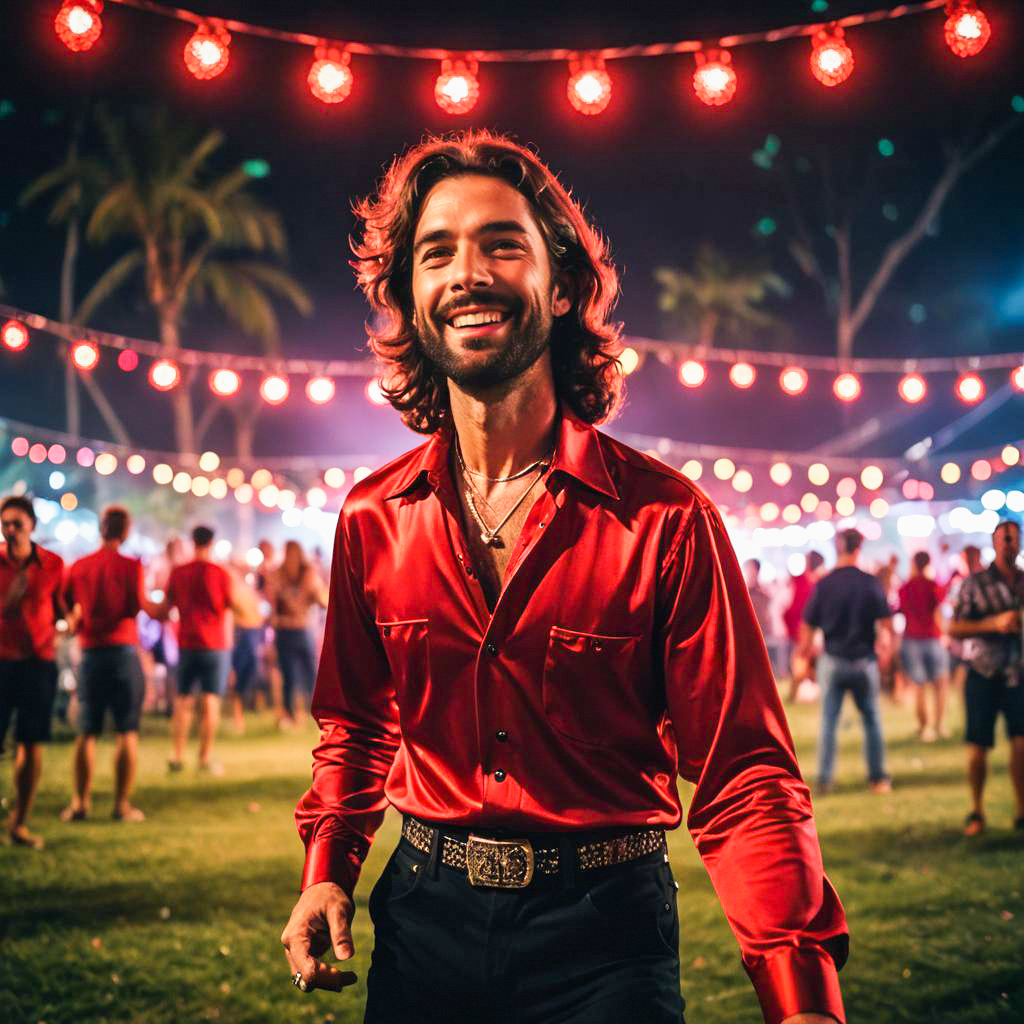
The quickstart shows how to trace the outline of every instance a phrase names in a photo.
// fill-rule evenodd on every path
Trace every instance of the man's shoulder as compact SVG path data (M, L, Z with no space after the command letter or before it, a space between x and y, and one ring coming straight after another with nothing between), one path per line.
M41 565L45 568L55 571L64 569L64 561L62 557L56 553L37 544L35 549Z
M371 508L380 508L387 498L407 486L411 485L416 478L415 470L432 439L428 439L422 444L400 455L355 481L344 498L341 509L342 517L349 518Z

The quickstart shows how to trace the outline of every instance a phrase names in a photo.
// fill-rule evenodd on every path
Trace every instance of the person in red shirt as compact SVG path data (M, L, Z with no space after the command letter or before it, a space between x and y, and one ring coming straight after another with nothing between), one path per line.
M787 699L791 703L795 702L801 685L805 680L814 678L814 654L802 655L800 642L803 611L815 587L824 573L825 559L820 552L813 550L808 553L804 572L797 576L791 577L790 602L782 614L790 647L790 686Z
M5 737L13 716L16 720L15 731L16 750L14 768L15 804L6 826L13 844L41 850L44 844L43 837L30 831L26 824L42 773L42 744L50 740L52 716L57 684L56 647L56 619L65 615L62 594L64 567L61 557L32 542L31 536L37 521L31 500L22 496L10 496L0 503L0 524L4 541L0 549L0 746Z
M115 797L113 816L116 820L139 822L146 816L130 802L137 766L139 725L144 692L144 681L137 651L138 637L136 617L141 610L155 618L160 608L146 597L141 563L120 553L120 548L129 533L131 521L126 509L114 505L103 511L100 524L101 549L75 562L67 575L66 598L83 653L80 676L79 729L73 763L73 795L60 817L65 821L85 820L91 810L91 786L94 768L96 737L102 733L108 708L112 714L117 738L114 757Z
M212 561L213 529L198 525L192 532L194 560L171 569L162 613L165 617L171 608L177 608L179 615L179 638L178 693L175 699L172 726L172 756L168 763L169 770L174 772L182 770L185 745L195 711L194 691L198 690L201 697L199 732L199 771L222 774L222 767L212 759L213 742L219 723L221 703L228 679L230 650L227 638L227 613L232 607L233 594L231 578L225 569Z
M430 440L354 484L339 515L327 621L313 704L322 735L314 754L313 782L295 812L307 853L301 894L281 937L295 986L342 988L355 977L318 960L330 948L342 962L352 956L353 893L367 850L389 804L403 814L402 837L368 899L376 942L367 982L366 1022L506 1019L509 1004L523 1022L680 1024L677 899L664 834L682 821L676 774L695 784L687 823L734 931L768 1024L824 1024L844 1019L837 969L846 960L848 937L840 901L824 873L810 802L742 574L718 510L683 474L593 428L619 408L623 380L618 331L607 322L618 284L604 244L559 182L531 151L491 132L469 132L418 146L394 163L376 196L357 207L367 227L355 250L361 283L382 317L370 344L386 364L387 393L407 424Z
M916 708L919 738L928 743L949 736L943 722L949 679L948 655L941 642L941 606L945 596L943 588L926 573L931 561L930 554L923 550L915 553L911 560L911 577L899 589L899 611L904 615L906 622L900 655L904 674L916 686ZM926 697L927 689L933 692L933 714L929 716Z

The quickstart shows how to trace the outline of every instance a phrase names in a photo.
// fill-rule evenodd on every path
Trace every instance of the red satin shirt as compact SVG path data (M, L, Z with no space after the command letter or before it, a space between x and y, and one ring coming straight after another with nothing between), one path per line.
M136 617L141 609L144 592L142 564L139 560L130 558L111 548L102 547L95 552L76 561L69 571L66 592L69 605L80 604L83 616L79 636L82 649L132 645L138 642Z
M451 426L354 485L339 516L325 640L313 702L323 737L314 752L313 782L295 814L307 851L303 886L333 880L350 893L387 805L433 822L537 832L627 826L676 828L682 817L676 774L696 785L686 822L740 945L744 962L770 1024L801 1011L825 1012L844 1020L837 974L849 947L843 910L823 866L810 803L744 581L720 516L707 497L682 475L579 421L563 406L553 466L514 549L494 612L490 613L467 545L449 463Z
M9 554L5 542L0 547L0 660L16 660L29 659L54 660L56 656L56 617L63 612L60 602L64 578L64 564L60 556L34 543L24 569L27 574L27 588L20 601L5 607L7 592L23 568Z

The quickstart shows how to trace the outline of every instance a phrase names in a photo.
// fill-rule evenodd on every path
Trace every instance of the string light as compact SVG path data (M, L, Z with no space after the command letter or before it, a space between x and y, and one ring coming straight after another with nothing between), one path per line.
M346 478L344 470L338 467L330 467L323 473L324 481L327 486L333 489L339 489L344 485Z
M623 374L627 376L631 374L638 368L640 361L639 353L633 348L629 346L625 346L620 353L618 358L621 368Z
M953 485L959 482L961 475L960 467L955 462L947 462L941 467L940 474L942 481L948 485Z
M791 396L797 396L805 391L808 383L808 375L802 367L790 366L782 370L779 377L779 383L783 392Z
M350 95L354 79L353 74L349 66L350 54L331 47L320 46L315 49L314 60L307 77L308 84L314 97L327 104L342 103Z
M792 469L786 462L777 462L772 464L769 470L769 476L773 483L779 486L784 486L789 483L792 478Z
M736 471L735 464L729 458L723 457L716 460L713 465L713 471L715 476L720 480L724 481L730 479Z
M145 471L146 465L146 461L145 457L138 453L134 453L127 458L125 462L125 466L129 473L133 475L138 475Z
M1020 392L1024 392L1024 364L1014 369L1010 375L1010 382L1013 388Z
M946 8L948 16L944 26L945 41L952 52L962 58L972 57L980 53L988 43L991 33L991 27L986 15L976 5L972 0L950 0Z
M569 101L576 110L585 115L597 115L604 111L610 102L612 90L612 81L605 68L603 59L599 57L584 57L570 61L570 74L567 85L567 93Z
M701 478L703 471L703 467L700 461L695 459L690 459L681 468L681 472L692 481L696 482Z
M729 375L730 382L736 387L743 390L750 388L756 380L756 370L752 365L746 362L734 363L730 368Z
M90 49L100 37L102 30L102 22L99 16L103 6L102 0L64 0L55 18L54 26L57 36L66 47L76 53Z
M861 395L861 383L857 375L849 372L845 372L838 375L833 382L833 392L840 401L847 402L855 401Z
M24 457L27 453L29 449L29 443L27 439L19 436L14 438L11 443L11 452L17 457Z
M737 76L731 65L731 54L726 50L710 50L706 52L698 51L695 55L697 66L693 76L693 88L699 100L709 106L721 106L731 101L735 95L737 84Z
M478 62L447 58L442 61L441 72L436 80L434 94L437 105L447 113L455 115L467 113L476 105L479 97L479 83L476 77Z
M972 372L961 375L956 382L955 391L960 400L967 404L975 404L983 398L985 393L984 382L978 374Z
M860 480L863 487L868 490L878 490L884 481L884 475L882 470L878 466L872 465L864 466L860 476Z
M368 400L373 404L380 406L388 405L389 401L382 389L381 381L376 378L372 378L366 385L364 392Z
M816 486L822 486L826 484L830 478L830 472L825 464L820 463L814 463L808 467L807 473L809 482Z
M12 351L20 351L27 347L29 340L29 331L23 324L16 320L9 320L4 325L0 332L5 347Z
M149 376L150 384L159 391L170 391L180 383L181 377L180 369L174 361L167 359L162 359L155 362L150 369Z
M47 457L50 462L57 465L63 464L66 460L67 454L66 450L62 444L54 443L49 446L47 453Z
M216 471L220 465L220 458L214 451L207 451L202 453L199 459L199 468L205 473L211 473Z
M194 77L201 80L209 80L221 74L228 67L230 35L222 26L209 23L199 26L185 45L184 60L187 68Z
M119 354L117 360L118 368L127 373L133 372L138 367L139 359L138 355L132 349L124 349Z
M680 365L678 377L681 383L688 388L698 388L707 380L707 369L706 364L698 360L686 360Z
M229 397L237 393L240 387L240 377L236 371L226 368L222 368L213 371L209 378L209 387L214 394L220 397Z
M74 365L80 370L89 372L94 369L99 362L100 354L98 346L91 342L82 340L74 343L71 349L71 355Z
M336 388L334 380L326 376L317 376L309 379L306 385L305 392L308 400L315 404L322 405L332 401L335 396Z
M838 26L823 28L812 37L812 50L810 58L810 67L815 78L825 86L834 87L847 80L852 73L854 66L854 59L852 51L845 41L843 29Z
M271 374L264 377L259 386L259 392L262 399L270 405L279 405L287 399L290 389L287 378L278 374Z
M916 404L922 401L927 393L927 385L924 378L920 374L911 372L903 376L898 384L898 392L901 399L909 404Z
M746 470L739 470L733 476L731 482L734 489L740 493L746 493L750 491L753 485L753 478L751 473Z
M1012 467L1018 465L1021 460L1021 452L1015 445L1007 445L1001 450L1000 457L1007 467Z
M97 473L104 476L112 474L117 469L118 461L114 454L107 452L102 452L95 457L94 468Z
M984 459L979 459L972 463L971 470L971 474L973 478L979 481L984 481L990 478L992 474L992 467L988 460Z

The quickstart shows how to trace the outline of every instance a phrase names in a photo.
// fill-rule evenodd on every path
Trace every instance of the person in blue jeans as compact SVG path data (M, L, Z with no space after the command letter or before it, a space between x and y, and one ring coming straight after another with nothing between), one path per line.
M819 581L804 609L800 638L800 652L805 659L810 657L815 629L821 629L824 635L824 652L818 661L818 679L822 693L822 724L819 738L817 792L828 793L833 785L837 727L846 693L850 693L861 716L864 732L864 747L870 788L877 794L891 791L891 780L886 768L884 742L879 705L880 679L876 642L881 639L886 650L892 648L892 612L877 580L857 566L863 537L857 529L845 529L837 535L837 567Z

